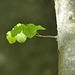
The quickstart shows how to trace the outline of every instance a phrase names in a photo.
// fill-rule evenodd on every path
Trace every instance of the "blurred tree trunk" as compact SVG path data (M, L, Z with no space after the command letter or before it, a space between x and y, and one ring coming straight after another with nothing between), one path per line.
M58 40L58 75L75 75L75 0L55 0L55 5L56 13L57 23L58 37L57 42Z

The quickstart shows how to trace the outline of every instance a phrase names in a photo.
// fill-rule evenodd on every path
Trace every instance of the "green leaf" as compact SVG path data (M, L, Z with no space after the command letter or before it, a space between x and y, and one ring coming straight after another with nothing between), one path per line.
M23 33L29 38L31 38L36 35L37 29L36 31L36 26L33 24L27 24L27 25L24 29Z
M7 34L6 39L7 37L8 42L11 44L15 43L16 41L15 37L12 37L11 32L12 31L8 31Z
M16 40L20 43L24 43L26 41L27 37L30 38L34 37L36 34L38 29L39 30L45 30L45 28L41 26L40 25L36 26L33 24L27 24L27 25L19 23L18 25L17 23L16 27L15 25L13 29L12 27L12 30L8 32L7 31L7 36L6 37L10 44L12 44L16 42Z
M26 26L23 24L20 23L15 26L14 25L14 29L13 27L11 31L12 36L16 36L17 34L21 33L21 32Z
M21 32L21 33L16 35L15 38L19 43L24 43L26 41L27 37L26 35Z
M45 30L45 28L39 25L37 27L36 25L36 30Z

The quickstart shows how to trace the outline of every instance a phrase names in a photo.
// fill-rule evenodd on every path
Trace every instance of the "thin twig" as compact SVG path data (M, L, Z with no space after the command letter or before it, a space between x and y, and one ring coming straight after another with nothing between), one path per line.
M57 36L45 36L41 35L38 33L35 35L38 37L50 38L57 38Z

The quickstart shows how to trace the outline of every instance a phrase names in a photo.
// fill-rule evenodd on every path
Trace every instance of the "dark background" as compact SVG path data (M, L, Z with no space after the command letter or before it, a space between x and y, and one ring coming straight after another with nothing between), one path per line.
M23 23L25 24L30 23L34 23L35 25L39 25L39 24L46 28L46 30L44 31L39 31L40 34L45 35L56 35L56 22L55 15L54 4L53 0L0 0L0 75L57 75L57 44L55 39L49 38L41 38L35 37L31 39L28 39L25 43L21 44L17 43L10 45L6 39L6 35L7 31L11 30L12 27L18 23Z

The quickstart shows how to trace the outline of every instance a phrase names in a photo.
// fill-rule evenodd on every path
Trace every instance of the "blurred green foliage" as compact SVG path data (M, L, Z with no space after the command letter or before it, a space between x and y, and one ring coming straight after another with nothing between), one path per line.
M10 45L7 41L5 37L7 35L5 35L8 30L9 32L11 28L18 23L25 23L23 24L33 23L37 25L41 25L46 28L46 31L39 31L40 34L49 35L56 35L56 23L54 9L54 5L53 0L11 0L0 0L0 75L57 75L57 44L55 39L45 38L41 38L35 37L31 39L33 40L28 39L26 43L22 44L16 43L12 45Z

